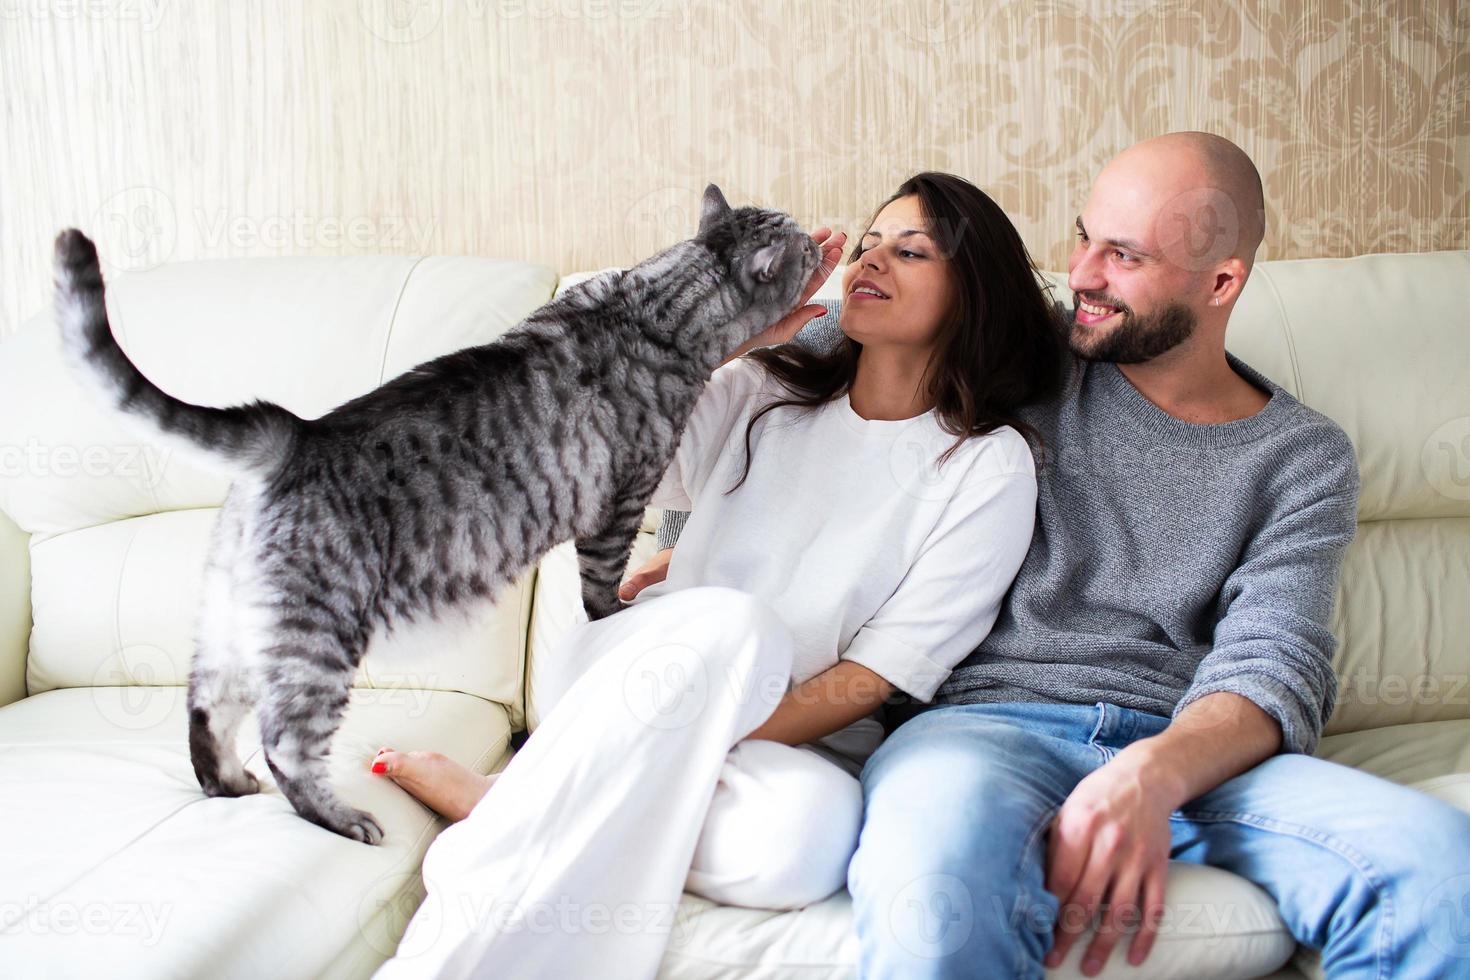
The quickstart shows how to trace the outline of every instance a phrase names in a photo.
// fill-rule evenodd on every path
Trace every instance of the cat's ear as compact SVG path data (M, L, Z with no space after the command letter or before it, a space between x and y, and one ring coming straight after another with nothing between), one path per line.
M759 283L769 283L775 278L777 266L784 255L787 245L783 242L778 242L763 247L752 253L747 260L747 269L752 280Z
M716 184L712 183L707 186L704 192L700 222L698 233L701 237L707 233L712 223L727 213L731 210L720 188Z

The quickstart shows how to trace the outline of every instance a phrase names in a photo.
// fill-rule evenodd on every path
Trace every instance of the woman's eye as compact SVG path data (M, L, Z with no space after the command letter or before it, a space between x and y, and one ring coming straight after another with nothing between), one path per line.
M900 250L899 253L902 256L912 256L922 258L922 254L918 253L908 250Z

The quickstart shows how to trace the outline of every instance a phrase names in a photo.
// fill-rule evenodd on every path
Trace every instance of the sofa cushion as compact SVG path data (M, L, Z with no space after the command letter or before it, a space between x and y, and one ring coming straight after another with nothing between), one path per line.
M0 708L0 923L6 976L213 977L364 976L391 954L408 918L423 896L417 867L444 822L391 782L367 771L378 747L437 750L482 773L503 767L511 728L505 708L474 696L440 691L355 691L330 761L332 779L345 801L373 812L385 830L384 842L374 848L340 837L298 817L277 789L259 753L258 733L249 721L239 735L241 758L262 783L261 793L237 799L203 797L189 764L183 688L130 686L57 689Z
M1317 753L1318 757L1362 770L1423 792L1470 812L1470 720L1451 720L1389 727L1340 734L1323 738Z
M661 980L779 980L795 977L844 979L856 977L858 946L853 928L850 895L844 890L820 903L787 913L721 906L688 894L684 895L659 974ZM1174 861L1170 865L1166 896L1167 909L1155 947L1143 965L1133 969L1116 949L1101 977L1172 980L1186 976L1194 980L1222 979L1264 975L1286 964L1296 946L1269 896L1254 884L1222 870ZM1049 977L1080 977L1081 950L1077 948L1060 968L1048 972ZM962 911L950 926L961 931L970 928Z
M1438 720L1470 719L1470 668L1465 637L1470 636L1470 517L1372 521L1361 523L1345 556L1332 628L1340 643L1335 668L1340 680L1336 708L1325 730L1327 734Z

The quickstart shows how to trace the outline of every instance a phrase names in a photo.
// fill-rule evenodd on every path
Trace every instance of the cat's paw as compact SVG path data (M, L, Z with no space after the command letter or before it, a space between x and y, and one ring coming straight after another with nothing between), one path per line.
M210 780L201 780L201 787L207 796L232 798L256 794L259 790L259 781L255 775L243 769L237 774Z
M383 838L384 832L371 814L361 810L346 810L338 826L331 828L341 835L371 845L377 845Z
M614 595L610 601L590 601L584 598L583 607L589 622L594 622L612 615L624 608L624 604Z
M251 772L242 770L238 777L222 781L228 791L227 795L234 796L245 796L257 793L260 787L259 779Z

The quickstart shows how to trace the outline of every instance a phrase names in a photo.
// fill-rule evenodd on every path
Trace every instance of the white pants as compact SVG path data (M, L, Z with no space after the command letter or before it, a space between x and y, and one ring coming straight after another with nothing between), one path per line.
M445 830L428 850L423 868L427 894L396 954L375 977L651 978L657 973L684 889L719 902L775 909L795 908L822 899L842 887L857 842L862 805L858 780L816 752L767 741L740 741L767 719L789 685L793 641L789 630L763 600L729 587L688 588L627 607L611 617L571 628L534 666L542 722L468 817Z

